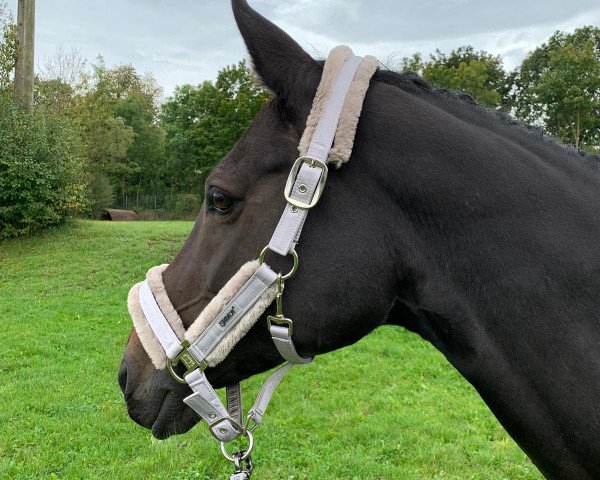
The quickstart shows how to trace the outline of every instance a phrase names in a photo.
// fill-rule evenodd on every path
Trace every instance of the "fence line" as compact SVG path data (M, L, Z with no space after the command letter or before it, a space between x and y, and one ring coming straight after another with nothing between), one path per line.
M177 194L171 195L152 194L148 195L125 195L120 202L116 202L113 206L116 208L136 211L142 220L155 220L195 219L200 209L202 202L201 196L197 194Z

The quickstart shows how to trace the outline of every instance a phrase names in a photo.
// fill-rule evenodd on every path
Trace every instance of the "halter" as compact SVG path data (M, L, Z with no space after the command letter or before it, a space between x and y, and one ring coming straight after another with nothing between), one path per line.
M362 106L370 80L378 64L373 57L356 57L348 47L341 46L334 49L328 57L299 148L301 154L292 167L284 191L287 204L269 243L262 251L258 259L244 264L211 301L187 330L169 299L162 281L162 273L167 265L150 268L146 280L132 287L128 300L129 310L141 342L155 366L160 369L166 368L176 381L188 384L194 392L183 400L208 424L210 432L220 441L223 455L235 465L237 471L229 478L241 480L249 478L252 468L253 431L260 425L265 411L277 386L292 366L310 363L314 359L299 356L293 341L294 322L284 316L282 302L285 284L297 271L299 260L295 249L308 213L320 200L326 184L329 162L339 167L349 159ZM287 361L268 377L244 421L240 384L226 387L227 409L206 378L204 370L220 363L274 300L276 304L276 314L267 317L269 332L279 354ZM292 257L293 265L288 273L276 273L265 263L269 252ZM248 447L230 456L224 444L242 436L248 437ZM181 364L187 369L183 375L178 374L174 367Z

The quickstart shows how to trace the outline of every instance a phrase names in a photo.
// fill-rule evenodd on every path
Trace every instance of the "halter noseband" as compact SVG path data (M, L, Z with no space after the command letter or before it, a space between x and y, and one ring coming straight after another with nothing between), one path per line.
M250 455L253 444L252 432L258 427L277 385L294 364L308 364L313 359L300 357L293 343L293 321L283 315L282 300L285 281L292 277L298 268L298 256L295 249L309 210L317 204L325 187L329 162L339 166L350 158L356 128L369 82L377 67L374 57L356 57L348 47L335 48L328 57L299 148L301 154L292 167L284 191L287 204L270 241L258 259L244 264L211 301L187 330L170 302L162 281L165 265L149 269L146 280L132 287L128 298L129 311L142 344L157 368L167 368L175 380L189 385L193 393L183 400L207 423L212 434L220 441L223 455L235 464L237 471L249 477L251 469ZM274 300L276 301L276 314L268 317L268 327L273 342L286 363L274 371L265 382L244 422L240 384L226 387L227 409L204 375L204 370L220 363ZM293 266L288 274L276 273L265 263L268 252L292 256ZM245 450L229 456L223 444L241 436L248 437L249 447ZM173 368L182 363L186 370L182 377Z

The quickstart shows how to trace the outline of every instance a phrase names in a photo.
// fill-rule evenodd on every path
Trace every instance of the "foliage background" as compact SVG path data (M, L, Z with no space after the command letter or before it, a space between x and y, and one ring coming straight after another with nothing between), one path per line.
M214 81L204 81L196 85L180 85L167 99L151 73L141 75L128 63L109 67L100 55L90 64L75 46L69 51L58 45L55 55L42 60L35 83L35 112L30 116L22 115L10 106L16 47L16 28L5 0L0 0L0 122L3 128L0 164L0 238L33 233L40 228L63 221L68 216L88 216L97 219L101 210L110 207L133 209L144 219L195 218L204 197L204 180L212 168L226 154L249 125L259 109L269 101L270 95L256 80L245 62L225 67ZM465 44L447 53L438 50L425 61L419 52L402 60L400 70L418 72L434 87L465 92L485 106L511 113L529 125L540 128L560 141L594 153L600 153L600 27L585 26L572 32L557 32L527 56L517 70L505 71L501 58Z
M516 108L515 114L529 124L537 124L560 141L583 148L593 153L600 154L600 27L585 26L571 33L557 32L545 43L532 52L524 61L514 75L513 103Z

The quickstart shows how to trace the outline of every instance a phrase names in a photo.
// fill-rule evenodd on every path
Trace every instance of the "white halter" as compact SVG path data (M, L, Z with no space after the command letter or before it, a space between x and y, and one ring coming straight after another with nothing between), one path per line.
M308 364L313 358L303 358L297 352L292 339L293 322L283 316L281 300L285 281L294 274L298 266L298 256L294 250L309 210L316 205L322 194L328 174L327 162L332 162L339 166L349 159L364 98L378 62L372 57L356 57L347 46L333 49L328 58L299 149L302 156L293 165L284 192L287 204L271 239L258 259L243 265L186 331L162 284L162 273L167 265L155 267L148 272L147 279L131 289L128 302L135 328L144 347L157 368L167 367L175 379L190 386L193 393L183 401L198 413L208 425L213 435L223 443L244 435L249 437L250 445L242 457L230 457L222 446L223 454L232 461L247 460L252 446L252 432L259 424L277 385L293 364ZM223 404L205 376L204 370L220 363L274 300L277 299L277 314L268 318L269 332L278 351L287 362L268 377L248 415L246 422L242 423L241 389L238 384L227 388L228 410ZM269 251L285 256L290 254L295 262L292 270L285 275L275 273L264 261ZM182 379L172 368L180 362L188 369Z

